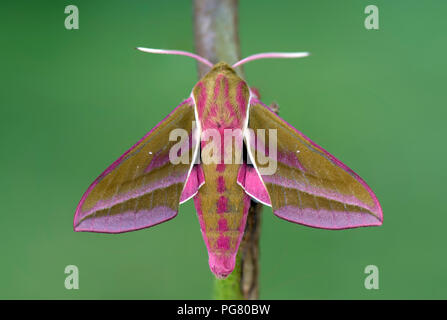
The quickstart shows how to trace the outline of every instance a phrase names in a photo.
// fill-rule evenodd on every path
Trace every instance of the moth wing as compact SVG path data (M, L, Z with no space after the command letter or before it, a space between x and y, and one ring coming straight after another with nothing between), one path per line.
M137 143L120 157L101 174L90 186L84 194L77 207L74 219L74 230L110 233L117 233L131 231L152 226L171 219L177 215L180 198L186 181L193 167L199 140L198 131L194 125L195 117L193 99L187 99L177 107L163 120ZM170 133L176 129L183 129L176 132L183 133L184 139L170 141ZM176 165L170 160L170 150L177 144L178 149Z
M180 204L184 203L190 199L195 196L200 188L205 182L204 174L202 166L199 164L195 164L192 169L188 178L187 182L186 182L180 198Z
M341 229L365 226L374 226L382 224L383 216L381 207L375 195L369 186L353 171L329 153L275 114L259 101L254 98L250 106L248 126L245 136L249 157L268 192L274 214L283 219L293 222L313 227L329 229ZM276 129L277 149L274 153L274 147L270 145L269 139L274 137L275 132L268 129ZM257 133L258 129L265 129L265 138ZM268 165L263 162L263 155L267 155Z
M237 182L244 190L246 194L256 201L268 206L271 206L271 203L268 192L256 170L255 167L249 164L243 163L238 171Z

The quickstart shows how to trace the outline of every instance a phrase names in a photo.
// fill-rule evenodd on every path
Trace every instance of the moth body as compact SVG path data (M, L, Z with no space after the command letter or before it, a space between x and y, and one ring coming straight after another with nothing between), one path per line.
M206 136L201 142L201 150L220 151L220 156L212 163L203 159L200 165L203 170L205 183L194 197L194 201L199 219L201 229L209 254L209 262L211 270L219 277L226 277L234 268L236 254L245 228L245 224L250 203L250 198L237 183L238 173L241 167L242 131L246 123L246 117L250 94L247 84L236 73L227 63L217 63L212 70L197 83L193 90L195 105L203 137L205 132ZM225 134L232 139L225 139ZM210 136L214 139L205 139Z

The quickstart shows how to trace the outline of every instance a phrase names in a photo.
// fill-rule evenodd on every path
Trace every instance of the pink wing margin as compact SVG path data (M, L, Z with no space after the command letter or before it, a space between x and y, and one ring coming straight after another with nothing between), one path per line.
M83 195L76 209L73 224L74 231L83 231L107 233L119 233L137 230L153 226L174 218L177 214L179 201L182 196L184 186L193 168L194 162L191 158L189 164L172 169L166 154L167 150L156 150L152 149L150 140L153 135L165 140L160 142L166 145L169 143L169 131L190 122L195 121L194 108L194 101L189 98L184 101L134 145L109 166L103 173L96 178ZM143 162L139 161L130 169L135 170L141 166L141 172L140 177L146 178L145 173L157 170L162 177L161 181L151 181L146 186L143 179L141 185L134 190L118 197L116 195L106 200L98 196L93 206L83 210L86 201L92 193L104 179L117 170L126 170L119 167L133 156L134 153L146 152L151 155ZM163 202L156 197L169 189L175 190ZM196 142L191 143L192 154L195 154ZM194 129L190 128L190 142L193 141ZM189 187L188 192L193 192L194 185ZM109 214L112 210L114 215ZM152 151L147 152L147 148ZM122 187L118 184L117 188ZM108 210L107 214L103 213Z
M382 225L383 221L383 212L380 204L375 194L365 181L357 174L334 156L318 145L305 135L277 115L266 105L254 97L250 104L252 110L252 106L259 105L265 108L271 114L267 115L281 126L286 126L291 129L315 149L323 154L332 163L343 170L354 178L368 193L374 203L374 207L368 207L362 204L359 206L375 215L372 215L365 212L349 212L355 203L352 201L348 207L344 204L345 208L345 212L339 212L338 216L334 219L334 213L329 210L324 211L320 208L299 208L296 206L284 206L280 207L274 203L272 205L274 213L279 217L288 221L312 227L327 229L345 229L350 228ZM275 188L284 188L280 191L289 190L295 190L302 194L313 193L325 201L330 201L343 203L345 199L343 195L321 189L316 186L311 186L291 180L286 177L279 174L271 175L260 175L260 177L267 186L270 198L274 199ZM298 172L303 172L306 168L301 163L294 160L286 164ZM323 214L333 217L322 219ZM277 158L279 164L283 159ZM255 160L251 159L255 166L256 164Z

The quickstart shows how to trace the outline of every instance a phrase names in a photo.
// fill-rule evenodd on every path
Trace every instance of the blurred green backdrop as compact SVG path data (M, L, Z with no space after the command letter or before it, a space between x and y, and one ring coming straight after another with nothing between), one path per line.
M1 33L1 129L0 298L60 298L207 299L212 297L213 277L208 267L206 251L192 203L182 205L177 218L153 228L119 235L76 233L72 231L72 219L76 205L92 180L186 97L197 80L196 63L189 58L143 54L135 50L136 46L193 50L192 10L190 1L74 1L2 1L0 13ZM446 135L446 1L311 1L256 1L240 2L240 35L243 56L264 51L311 51L312 57L299 60L268 60L250 63L245 68L247 82L260 89L264 103L279 102L281 116L339 158L361 175L375 191L384 209L384 223L382 227L337 231L318 230L286 222L275 217L269 208L264 208L261 243L261 298L284 299L363 299L446 298L447 274L446 239L447 211L440 205L445 199L445 161L447 154L443 146ZM64 7L70 4L78 5L80 13L80 30L64 29ZM79 266L80 289L68 291L64 286L64 268L70 264ZM369 4L378 5L380 12L380 30L366 30L364 8ZM380 269L380 290L366 290L364 268L372 263Z

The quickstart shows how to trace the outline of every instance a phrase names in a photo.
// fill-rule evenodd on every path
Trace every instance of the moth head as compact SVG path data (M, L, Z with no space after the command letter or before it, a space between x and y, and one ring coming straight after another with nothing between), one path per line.
M215 77L220 74L223 74L231 78L232 77L238 77L236 71L230 65L225 62L219 62L214 65L211 69L204 77L204 78Z
M210 71L211 72L224 72L235 73L234 69L228 64L225 62L219 62L214 65Z

